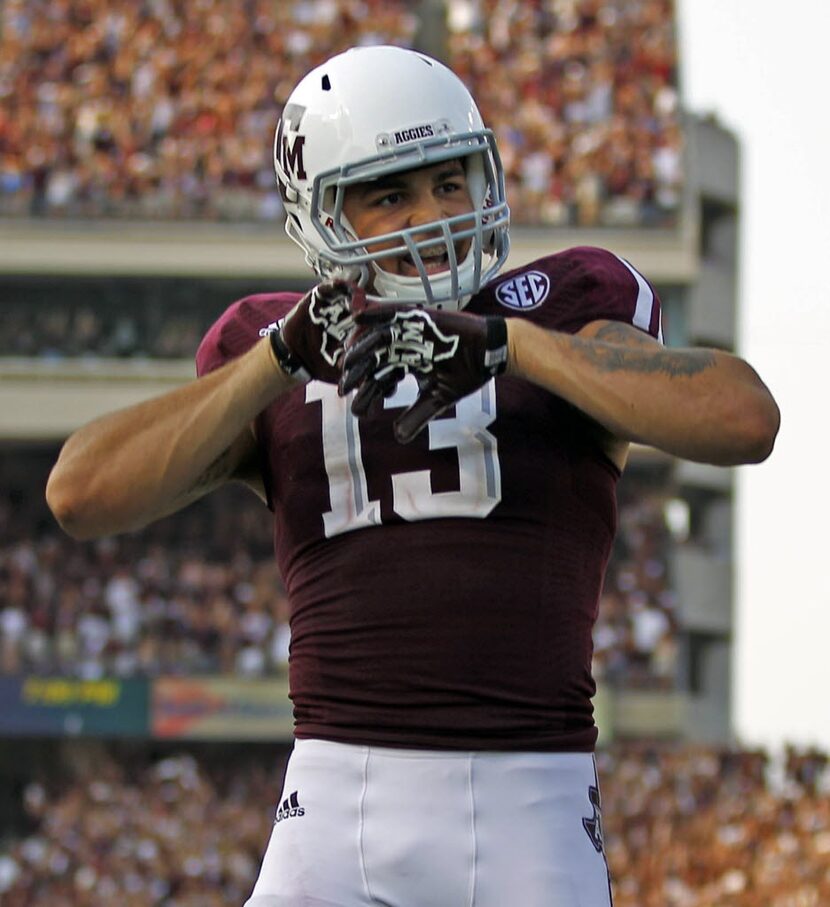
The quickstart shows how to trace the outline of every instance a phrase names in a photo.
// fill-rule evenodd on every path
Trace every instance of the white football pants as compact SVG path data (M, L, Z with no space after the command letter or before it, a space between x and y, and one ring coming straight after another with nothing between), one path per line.
M299 740L290 759L272 833L255 888L245 907L611 907L609 874L603 851L596 768L592 754L455 752L358 746L318 740Z

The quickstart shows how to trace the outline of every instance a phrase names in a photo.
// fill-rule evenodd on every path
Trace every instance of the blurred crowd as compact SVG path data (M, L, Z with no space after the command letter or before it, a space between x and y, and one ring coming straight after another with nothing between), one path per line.
M16 506L0 501L0 674L57 674L81 678L221 674L256 676L281 670L288 659L287 600L272 555L269 514L261 503L243 489L229 488L144 531L81 544L68 539L50 520L45 511L42 485L33 480Z
M139 532L80 544L63 534L49 515L42 495L48 471L58 452L53 451L0 455L0 674L62 675L82 678L222 674L255 677L284 671L288 656L287 600L273 559L270 514L255 497L242 487L228 487ZM601 604L596 634L595 668L598 678L615 685L673 687L676 678L678 639L668 568L669 535L664 512L664 494L637 483L634 473L623 478L620 488L620 530Z
M827 753L791 749L774 761L760 751L688 747L658 750L640 745L599 752L599 765L607 854L614 882L614 907L820 907L830 903L830 776Z
M451 4L450 66L464 79L479 102L485 122L495 130L508 179L508 199L517 222L562 225L664 225L672 222L682 198L683 156L678 92L676 28L673 0L550 0L541 3L522 0L455 0Z
M211 325L234 300L255 293L281 291L306 291L312 278L281 279L276 286L261 278L151 277L77 276L71 280L45 275L3 276L0 281L3 316L0 320L0 357L24 357L55 361L73 358L192 359L199 343Z
M151 758L135 753L118 756L98 747L85 761L76 758L73 772L31 779L21 792L30 830L0 850L0 899L5 907L48 904L52 907L215 907L242 903L250 891L270 829L279 792L281 753L227 751L221 760L182 752ZM830 902L830 773L825 752L791 749L772 760L764 752L742 749L618 744L598 753L602 793L602 823L617 907L822 907Z
M382 43L412 46L418 40L420 4L396 0L294 0L276 5L266 0L152 0L122 5L109 0L6 0L0 9L0 215L277 220L283 216L271 164L272 134L278 114L296 80L325 58L352 45ZM682 184L682 149L679 125L674 0L446 0L446 60L472 88L488 124L496 131L505 160L511 202L516 222L589 225L670 223L677 211Z
M278 112L296 81L311 67L353 44L388 42L409 46L418 23L403 0L294 0L276 5L268 0L198 0L153 0L128 5L107 0L7 0L2 9L3 22L0 72L0 212L39 215L255 219L276 219L282 215L271 159L272 136Z
M618 529L594 628L594 675L597 680L616 686L668 689L676 687L680 642L676 594L673 588L669 569L671 552L676 545L667 517L667 507L672 499L668 491L648 477L643 480L630 473L621 478L618 488Z
M243 904L249 895L273 821L273 807L279 795L280 772L279 757L255 759L237 752L232 763L202 762L187 753L151 760L135 752L120 760L97 749L86 758L76 759L70 777L46 776L32 780L23 790L23 805L33 832L0 851L0 902L6 907L105 907L224 907Z
M215 314L190 312L170 313L158 330L150 330L145 311L109 311L87 304L72 306L60 301L36 306L16 305L13 299L4 311L3 325L0 329L0 356L17 356L56 360L72 357L143 358L163 359L176 358L190 358L215 317Z

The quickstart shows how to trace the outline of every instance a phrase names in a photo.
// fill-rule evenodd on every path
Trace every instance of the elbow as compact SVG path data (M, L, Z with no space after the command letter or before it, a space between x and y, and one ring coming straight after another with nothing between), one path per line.
M63 531L73 538L79 540L87 538L83 531L82 507L71 489L53 472L48 479L45 496L47 504L54 517Z
M756 464L765 461L772 453L780 426L780 410L771 396L765 394L765 398L745 414L743 438L744 456L741 462L749 464Z
M103 535L96 517L100 512L83 492L83 488L79 483L69 482L58 472L53 470L48 479L45 495L48 507L63 531L75 540L84 541Z

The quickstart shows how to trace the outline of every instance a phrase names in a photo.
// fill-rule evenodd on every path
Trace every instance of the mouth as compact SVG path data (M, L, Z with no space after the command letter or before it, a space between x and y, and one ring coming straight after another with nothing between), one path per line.
M444 246L430 250L421 250L420 255L427 274L430 275L440 273L449 269L449 256ZM400 258L400 271L403 276L419 276L419 272L411 255L407 254Z

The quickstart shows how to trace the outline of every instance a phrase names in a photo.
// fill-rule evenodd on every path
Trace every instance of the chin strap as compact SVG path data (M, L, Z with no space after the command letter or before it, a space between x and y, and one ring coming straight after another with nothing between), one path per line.
M373 262L371 264L374 275L372 296L381 302L413 303L447 311L457 311L465 307L473 295L470 289L455 299L449 297L452 280L450 272L441 273L429 282L433 298L438 297L438 301L429 301L423 281L420 277L403 277L384 271ZM466 258L457 268L459 290L464 290L465 282L470 281L475 268L475 249L471 248Z

